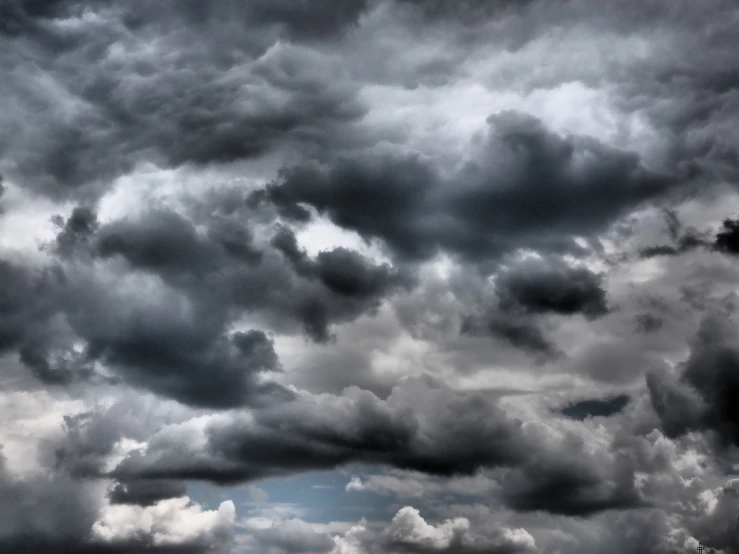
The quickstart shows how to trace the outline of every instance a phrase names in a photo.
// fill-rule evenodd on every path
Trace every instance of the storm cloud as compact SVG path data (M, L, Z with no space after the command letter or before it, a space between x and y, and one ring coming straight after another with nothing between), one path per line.
M589 137L563 137L547 129L542 122L530 116L514 112L503 112L489 118L487 136L475 150L475 157L461 167L456 174L445 179L430 162L416 156L389 155L363 158L343 158L327 166L311 164L287 169L277 181L267 187L266 194L284 216L296 221L310 220L311 215L301 204L310 206L339 226L355 231L365 238L382 240L399 259L414 260L427 258L439 252L447 252L461 259L481 262L499 257L517 248L576 254L581 250L573 238L597 233L622 214L666 193L676 182L668 176L652 172L641 164L638 155L608 147Z
M241 554L523 553L688 554L702 545L723 554L737 553L738 363L739 150L739 11L732 0L702 2L549 0L324 0L179 1L7 0L0 7L0 499L0 551L46 554L155 552Z

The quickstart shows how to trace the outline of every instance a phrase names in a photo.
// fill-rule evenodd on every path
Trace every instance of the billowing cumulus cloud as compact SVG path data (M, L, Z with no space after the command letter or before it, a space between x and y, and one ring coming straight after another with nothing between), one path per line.
M104 488L98 483L78 480L62 467L48 467L38 473L18 474L8 468L7 461L3 456L0 460L0 512L3 516L0 528L0 546L9 551L23 553L132 553L145 549L152 552L226 552L233 538L234 505L225 501L217 511L207 511L187 497L183 489L159 495L159 499L153 498L149 487L149 499L154 502L140 502L146 494L141 487L130 493L139 497L137 502L124 504L106 501Z
M151 162L168 166L217 163L257 157L286 142L304 146L321 145L330 130L360 117L363 111L351 82L329 79L335 60L328 54L280 40L281 36L330 36L356 19L365 2L348 2L340 9L333 3L319 15L305 16L306 5L270 4L257 0L242 5L231 2L204 8L193 2L165 2L153 7L139 1L122 7L93 2L55 2L47 8L36 9L23 2L12 2L5 9L2 43L16 55L5 58L4 70L14 78L4 81L3 90L14 110L4 112L0 148L4 153L2 171L19 184L52 194L64 194L86 185L99 184L133 169L138 163Z
M653 404L667 432L677 434L700 428L713 430L723 442L739 444L739 414L732 399L738 390L739 384L737 374L739 354L734 345L737 335L734 324L719 316L707 316L702 323L693 344L690 356L683 366L680 376L675 379L670 376L650 375L649 385Z
M703 2L550 0L251 0L195 1L7 0L0 5L0 497L0 550L22 554L158 552L240 554L526 553L687 554L702 545L722 554L738 554L737 525L739 310L738 84L739 12L733 0Z
M609 147L589 137L563 137L551 131L538 119L515 112L503 112L489 118L487 136L474 149L474 156L449 177L442 176L432 163L416 155L397 155L342 158L326 167L314 164L287 169L277 182L267 187L266 195L285 216L295 221L310 220L311 214L302 205L310 206L339 226L355 231L367 239L381 239L400 259L424 259L442 251L463 259L482 262L499 257L517 248L532 248L561 253L577 253L582 249L573 239L601 231L619 216L638 207L642 202L664 195L676 182L667 176L650 171L641 164L638 155Z
M527 312L540 313L551 313L565 315L582 314L590 319L604 315L608 311L606 294L599 276L586 269L568 267L563 265L541 263L526 263L512 270L503 272L496 282L496 289L503 309L520 309Z
M342 395L304 395L293 401L261 409L247 416L214 420L203 429L186 426L165 428L151 440L146 453L131 453L111 474L122 478L160 478L165 475L212 480L221 483L245 481L315 469L327 469L358 461L385 464L443 475L472 472L484 465L494 466L515 463L525 455L526 446L517 422L479 395L459 393L429 378L407 379L398 384L384 401L367 391L354 387L346 389ZM207 450L181 456L192 444L207 444Z
M444 552L467 553L479 552L506 553L531 552L535 551L535 541L524 529L486 529L478 531L471 529L469 520L463 517L445 521L436 526L427 523L417 510L409 505L398 511L384 533L387 552Z

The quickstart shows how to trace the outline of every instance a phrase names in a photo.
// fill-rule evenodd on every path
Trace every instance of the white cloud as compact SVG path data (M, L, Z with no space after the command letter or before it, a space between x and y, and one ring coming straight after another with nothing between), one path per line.
M384 538L389 547L414 548L440 552L455 549L463 552L467 550L495 552L499 549L507 551L530 551L536 548L535 539L524 529L514 529L502 527L492 527L484 529L473 529L469 519L462 517L448 519L436 525L428 524L418 510L409 505L399 510L383 533Z
M345 487L345 491L361 491L365 489L365 487L360 478L356 476L352 476L351 480L347 484Z
M187 496L160 501L155 505L146 507L131 505L108 505L104 507L98 520L93 524L92 535L95 541L110 544L134 542L141 540L156 546L197 545L214 546L221 544L233 535L236 513L234 503L229 500L220 504L218 510L203 510L202 506L192 502Z

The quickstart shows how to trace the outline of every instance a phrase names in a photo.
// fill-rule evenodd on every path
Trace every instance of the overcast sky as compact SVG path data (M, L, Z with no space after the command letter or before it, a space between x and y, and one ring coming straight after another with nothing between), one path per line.
M0 0L0 552L12 554L534 554L687 554L703 543L710 553L739 554L739 6L733 0L189 0Z

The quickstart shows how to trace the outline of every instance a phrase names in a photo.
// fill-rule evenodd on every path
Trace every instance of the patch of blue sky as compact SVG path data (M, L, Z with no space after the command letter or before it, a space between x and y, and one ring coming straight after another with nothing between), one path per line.
M383 495L367 490L362 491L346 490L346 486L354 475L363 479L380 469L363 466L342 468L338 470L309 472L290 477L272 478L234 487L222 487L200 482L190 482L188 488L188 495L207 509L216 509L221 502L231 499L236 504L238 517L264 516L279 519L299 518L312 523L326 523L332 521L357 521L363 518L370 521L391 519L397 509L397 504L392 496Z

